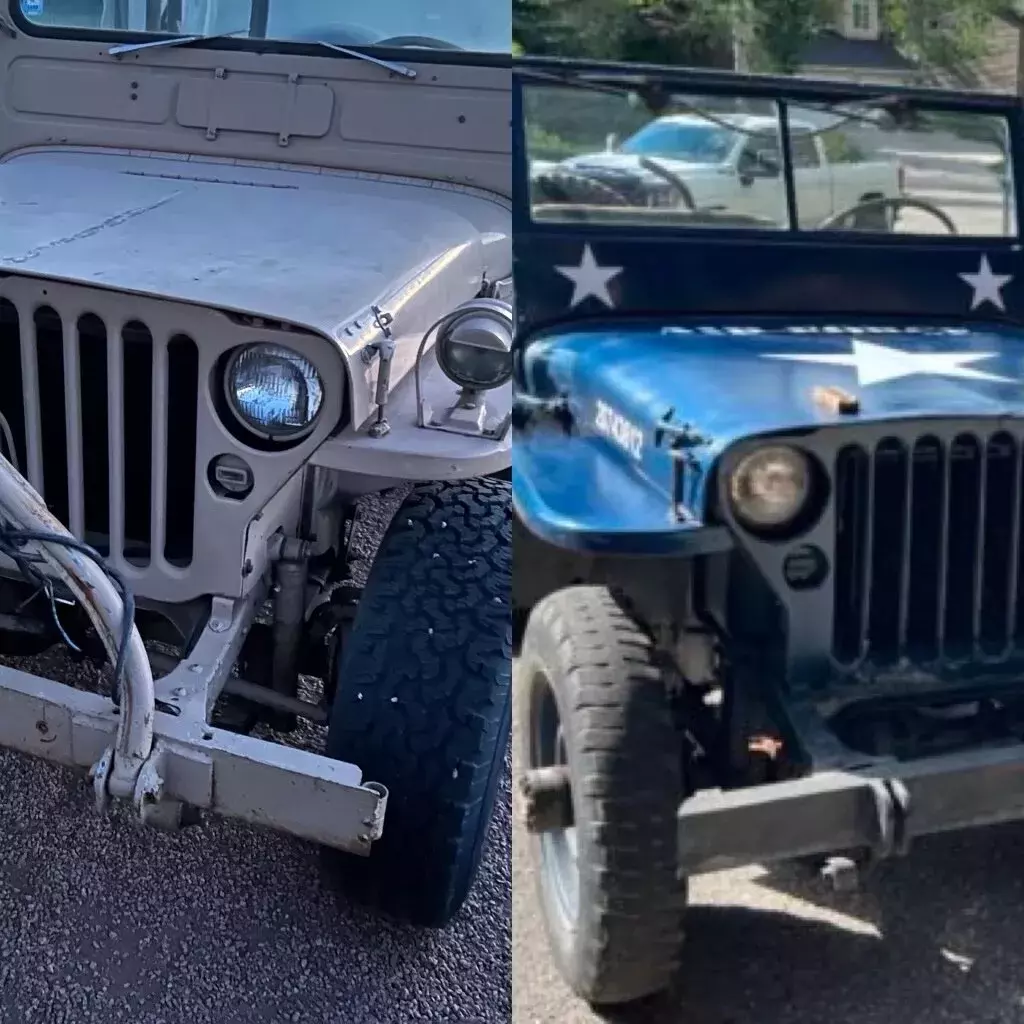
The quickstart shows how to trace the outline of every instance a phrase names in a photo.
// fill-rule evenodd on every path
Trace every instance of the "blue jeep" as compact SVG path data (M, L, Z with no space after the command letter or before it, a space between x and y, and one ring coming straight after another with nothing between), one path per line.
M1024 282L1019 224L1024 128L1017 98L533 59L517 67L515 127L519 197L515 227L517 403L514 416L515 606L523 626L517 687L523 800L554 957L574 990L594 1004L627 1003L668 987L680 960L687 876L745 863L828 857L836 877L909 850L916 836L1024 817ZM601 145L606 134L628 137L657 119L667 143L640 162ZM725 136L714 147L692 137L702 127Z

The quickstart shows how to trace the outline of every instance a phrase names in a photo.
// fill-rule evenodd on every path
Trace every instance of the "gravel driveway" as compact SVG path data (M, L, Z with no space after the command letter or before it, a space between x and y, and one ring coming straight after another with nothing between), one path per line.
M464 911L446 933L407 929L346 903L320 887L317 850L310 844L222 820L172 835L141 829L124 810L109 818L95 814L83 776L8 752L0 752L0 978L0 1021L15 1024L241 1024L299 1022L314 1024L441 1024L472 1021L505 1024L511 1016L511 828L508 771L478 882ZM354 550L368 559L402 494L367 506ZM309 729L297 741L315 747L322 739Z
M534 894L534 877L517 813L513 841L513 954L514 1024L596 1024L605 1019L623 1024L1020 1024L1024 1019L1024 825L1004 826L919 841L910 859L885 866L857 894L837 895L796 867L752 868L703 876L692 884L686 962L674 995L629 1013L599 1017L570 995L551 964Z

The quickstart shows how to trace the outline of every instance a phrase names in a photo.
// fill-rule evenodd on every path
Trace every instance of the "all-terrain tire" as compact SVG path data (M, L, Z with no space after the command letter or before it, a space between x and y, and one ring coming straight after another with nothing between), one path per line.
M327 741L327 755L359 765L365 779L387 785L389 796L382 834L367 859L325 850L327 863L349 892L395 916L423 926L443 927L462 906L478 870L509 743L511 694L511 533L509 484L492 478L416 486L397 512L380 545L341 657Z
M576 921L569 923L548 877L543 837L531 836L543 912L556 963L574 992L595 1005L627 1004L670 988L680 957L686 888L677 876L677 811L685 792L682 747L651 639L605 587L576 585L543 598L532 611L523 642L516 700L516 731L524 766L539 767L537 731L543 704L553 696L572 782L578 886Z

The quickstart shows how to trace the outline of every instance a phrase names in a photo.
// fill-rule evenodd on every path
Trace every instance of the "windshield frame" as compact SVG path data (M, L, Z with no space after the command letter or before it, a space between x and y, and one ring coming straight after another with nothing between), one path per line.
M268 38L264 37L271 3L289 0L251 0L249 35L197 37L188 47L194 50L202 50L323 57L329 53L335 59L358 62L358 58L335 50L329 51L317 42ZM21 10L21 0L6 0L5 9L0 7L0 17L5 16L18 31L32 38L81 42L98 42L110 45L153 42L174 39L176 33L34 24ZM349 48L386 60L408 64L463 66L482 66L492 68L512 68L511 20L509 21L509 52L454 49L439 49L408 47L385 47L360 43Z
M924 236L894 233L883 236L867 232L829 230L827 244L915 248L941 239L942 248L975 249L981 244L993 251L1020 251L1024 238L1024 105L1016 95L904 86L881 86L835 80L819 80L702 69L543 57L521 57L513 61L513 178L515 193L522 198L513 205L514 232L558 237L565 234L565 224L533 218L529 201L529 157L525 125L523 91L530 86L616 92L632 91L651 85L667 92L713 97L770 100L777 103L782 139L782 172L789 218L788 228L715 227L713 232L705 228L671 225L643 228L634 223L578 223L574 230L610 238L644 238L666 242L674 238L726 241L730 238L750 241L822 246L826 241L821 232L803 230L798 223L798 198L791 142L794 129L789 126L789 107L878 105L880 101L904 103L924 111L978 113L1005 119L1008 136L1007 156L1012 163L1013 202L1016 213L1015 233L998 236Z

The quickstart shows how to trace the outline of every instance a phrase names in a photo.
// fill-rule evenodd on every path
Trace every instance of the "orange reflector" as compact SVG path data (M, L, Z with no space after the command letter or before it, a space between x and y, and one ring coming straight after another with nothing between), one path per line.
M860 411L859 398L852 394L836 386L816 386L813 391L813 398L816 404L835 414L848 415L855 414Z

